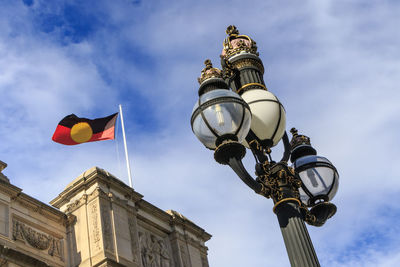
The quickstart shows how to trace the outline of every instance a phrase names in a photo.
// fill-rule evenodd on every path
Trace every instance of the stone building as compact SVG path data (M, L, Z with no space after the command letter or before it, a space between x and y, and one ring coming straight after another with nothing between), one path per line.
M106 171L97 167L88 170L74 180L48 205L26 194L19 188L11 184L8 178L1 172L7 165L0 161L0 265L9 267L30 266L54 266L58 267L93 266L170 267L208 267L206 240L210 239L211 235L176 211L163 211L143 199L143 196Z

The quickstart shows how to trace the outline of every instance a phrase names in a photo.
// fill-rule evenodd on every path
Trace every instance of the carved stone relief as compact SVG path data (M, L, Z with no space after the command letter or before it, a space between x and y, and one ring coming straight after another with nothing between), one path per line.
M98 209L97 204L98 203L94 202L89 206L90 219L91 217L92 232L91 230L92 236L93 246L95 251L101 250L101 246L100 241L101 240L100 233L99 224L98 213Z
M88 196L88 201L89 201L100 196L106 197L107 195L100 187L96 187Z
M74 211L78 208L84 204L86 204L87 198L88 198L87 194L85 194L79 199L74 201L67 204L67 208L65 212L68 213L70 213Z
M141 259L143 267L168 267L172 266L171 261L171 255L166 243L163 239L159 238L152 234L145 232L139 232L139 239Z
M38 231L13 218L13 232L12 234L13 240L19 240L23 242L28 244L33 247L40 250L47 250L49 255L59 257L62 261L62 240L59 239L47 234Z
M106 196L106 194L100 187L96 187L94 191L88 195L89 194L84 194L78 199L72 202L72 201L68 204L67 205L66 213L70 213L74 211L84 204L87 204L87 202L99 196Z

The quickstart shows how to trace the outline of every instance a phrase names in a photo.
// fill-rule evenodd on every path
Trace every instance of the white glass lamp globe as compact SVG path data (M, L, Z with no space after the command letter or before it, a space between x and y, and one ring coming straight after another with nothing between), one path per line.
M261 89L253 89L244 92L241 96L248 104L252 114L251 129L260 141L269 140L270 146L275 146L281 139L285 133L286 123L286 116L284 108L275 95L268 91ZM248 147L247 143L244 144Z
M299 190L301 201L308 206L313 206L319 202L330 201L337 193L339 176L337 170L329 160L324 157L313 155L309 155L298 158L294 163L293 166L299 175L302 182L302 186Z
M192 130L199 140L208 148L213 150L217 147L216 142L218 138L228 135L237 137L239 143L243 142L250 128L251 118L251 114L250 109L246 102L237 94L227 89L215 89L200 96L199 100L194 106L191 120Z

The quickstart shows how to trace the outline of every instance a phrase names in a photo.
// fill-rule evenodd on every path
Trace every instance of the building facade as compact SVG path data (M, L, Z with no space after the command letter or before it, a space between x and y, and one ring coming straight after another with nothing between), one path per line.
M21 189L11 184L8 178L1 172L7 165L0 161L0 266L14 267L25 266L55 266L59 267L92 266L173 267L208 267L207 250L205 243L212 236L175 210L163 211L143 199L143 196L106 171L97 167L88 170L74 180L48 205L23 193Z

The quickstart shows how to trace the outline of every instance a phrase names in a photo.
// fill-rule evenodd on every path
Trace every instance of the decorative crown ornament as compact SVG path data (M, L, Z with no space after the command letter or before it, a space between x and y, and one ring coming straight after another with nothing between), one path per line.
M293 128L289 131L291 132L293 136L291 141L290 142L291 148L292 150L301 145L307 145L311 146L310 138L304 135L300 135L298 134L298 130L295 128Z
M222 72L220 69L216 68L213 67L210 59L208 59L204 61L205 67L201 72L201 76L198 79L199 84L201 84L206 80L212 78L222 78Z
M236 37L239 33L239 31L238 31L236 26L232 25L230 25L227 27L226 34L228 34L229 36L236 35Z
M299 158L305 156L312 155L316 155L317 151L311 146L310 138L304 135L299 135L297 129L293 128L289 131L293 134L292 139L290 142L291 151L291 155L290 158L292 162L294 162Z
M256 55L259 56L259 54L257 50L256 42L248 36L246 35L239 35L239 32L235 25L230 25L229 27L228 25L226 32L228 35L225 39L223 43L223 49L221 54L221 58L226 59L227 59L237 54L244 52L251 53Z

